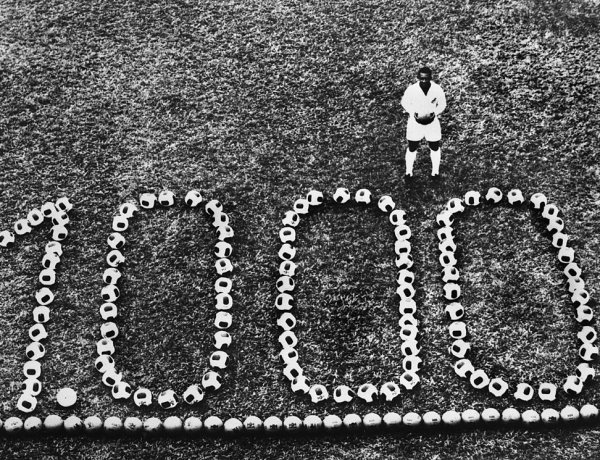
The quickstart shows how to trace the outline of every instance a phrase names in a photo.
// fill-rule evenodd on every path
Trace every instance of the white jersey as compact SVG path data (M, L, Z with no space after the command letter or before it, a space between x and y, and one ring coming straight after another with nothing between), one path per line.
M436 116L442 113L446 107L446 100L444 92L440 86L432 81L427 94L424 93L418 82L411 85L407 88L401 100L401 104L404 109L411 117L416 113L424 115L433 112Z

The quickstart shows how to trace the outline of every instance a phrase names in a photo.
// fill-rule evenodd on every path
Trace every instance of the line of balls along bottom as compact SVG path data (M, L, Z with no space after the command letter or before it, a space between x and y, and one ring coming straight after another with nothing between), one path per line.
M388 412L382 415L372 412L362 415L351 413L341 416L331 414L322 417L312 414L301 418L295 415L289 415L284 417L270 416L263 420L255 415L241 419L234 417L224 419L214 415L203 418L192 416L185 418L170 416L163 419L156 417L141 418L134 416L124 418L110 416L103 419L96 415L83 418L74 415L64 418L54 414L41 418L33 415L24 419L14 416L0 422L0 433L9 436L24 434L123 435L181 435L185 436L218 435L228 436L243 435L266 435L312 433L376 432L387 431L441 430L512 427L534 428L539 427L595 425L599 420L597 407L592 404L585 404L579 408L569 405L559 410L548 408L539 412L533 409L521 411L512 407L500 411L494 408L487 408L482 410L468 409L461 411L449 410L442 413L430 411L424 413L408 412L402 415L396 412Z

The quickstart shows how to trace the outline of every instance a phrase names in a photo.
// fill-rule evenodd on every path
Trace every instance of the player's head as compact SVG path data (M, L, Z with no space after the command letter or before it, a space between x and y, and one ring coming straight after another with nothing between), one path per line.
M428 67L423 67L418 70L417 75L418 80L425 83L431 81L432 76L432 72L430 68Z

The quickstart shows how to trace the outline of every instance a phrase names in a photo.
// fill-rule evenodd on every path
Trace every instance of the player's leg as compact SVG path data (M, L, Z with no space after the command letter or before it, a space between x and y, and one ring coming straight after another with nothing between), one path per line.
M407 124L407 136L408 146L405 155L406 170L405 175L411 177L413 174L413 169L421 139L423 138L422 125L419 125L416 121L409 117Z
M441 127L439 121L437 118L429 125L427 125L427 132L425 137L428 142L430 150L430 155L432 166L431 176L435 177L439 175L439 170L441 159Z

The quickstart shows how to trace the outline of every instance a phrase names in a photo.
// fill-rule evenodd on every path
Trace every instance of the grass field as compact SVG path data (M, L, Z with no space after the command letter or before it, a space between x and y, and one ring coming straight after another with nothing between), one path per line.
M599 60L597 50L600 12L596 1L440 1L240 2L146 2L0 1L0 230L47 200L67 195L75 205L57 287L45 358L40 413L68 415L52 399L57 389L68 385L79 390L78 415L166 415L160 410L138 411L132 403L114 403L93 365L101 321L98 311L107 235L119 204L144 192L171 189L181 198L192 187L222 202L234 228L235 299L232 358L223 389L194 411L179 406L173 413L229 416L423 411L508 406L543 409L541 401L519 406L510 398L497 401L456 377L449 354L434 219L448 199L472 190L520 188L527 196L540 191L560 207L589 291L594 298L600 290ZM284 212L312 188L331 193L339 186L391 195L407 213L411 228L424 362L421 386L392 404L312 405L308 399L293 395L278 363L276 294L278 234ZM302 366L314 382L355 386L367 381L379 384L399 375L393 231L383 215L374 209L329 206L303 220L299 228L297 332ZM561 382L577 365L576 327L560 267L546 235L527 209L484 206L467 212L457 226L464 301L473 345L472 361L511 382ZM116 359L130 382L158 391L170 386L180 391L202 376L212 345L214 235L206 215L179 207L141 212L128 231ZM598 458L598 427L577 429L489 431L309 438L178 439L0 438L2 458L418 458ZM38 231L0 253L0 387L3 393L1 419L15 414L40 258L48 235ZM421 65L429 65L448 96L448 109L443 115L442 180L434 184L429 178L429 154L421 150L412 183L404 184L405 117L399 99ZM551 408L600 402L596 381L574 399L561 393Z

